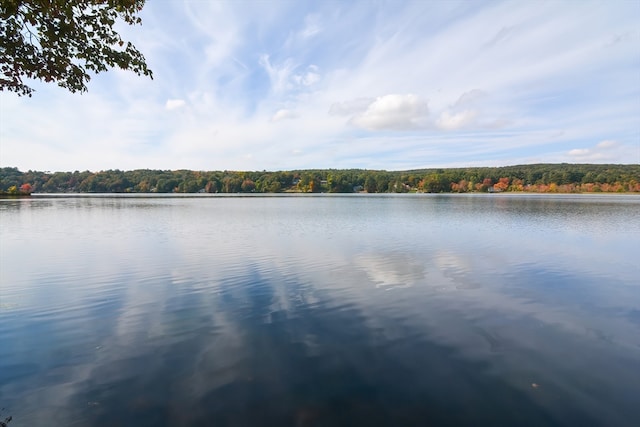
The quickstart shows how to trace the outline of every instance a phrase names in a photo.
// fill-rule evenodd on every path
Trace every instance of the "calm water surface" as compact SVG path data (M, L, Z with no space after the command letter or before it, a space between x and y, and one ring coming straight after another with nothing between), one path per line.
M640 418L640 198L636 196L540 196L323 195L312 197L207 197L189 198L89 197L0 200L0 395L1 419L13 415L11 426L435 426L486 425L633 426Z

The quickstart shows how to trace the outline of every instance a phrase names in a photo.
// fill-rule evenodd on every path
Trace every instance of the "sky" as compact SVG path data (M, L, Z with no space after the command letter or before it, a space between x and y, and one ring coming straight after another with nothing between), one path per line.
M118 25L121 34L143 52L154 75L154 80L118 69L93 76L85 94L73 94L53 84L32 82L36 91L31 98L0 91L0 165L43 171L166 169L271 171L322 168L349 168L402 170L437 167L496 166L536 163L640 163L640 1L322 1L243 1L149 0L141 12L142 26Z

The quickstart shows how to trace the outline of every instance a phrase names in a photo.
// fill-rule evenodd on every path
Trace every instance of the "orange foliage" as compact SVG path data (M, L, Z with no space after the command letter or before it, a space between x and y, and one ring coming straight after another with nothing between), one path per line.
M469 182L465 180L462 180L457 183L451 183L451 191L460 193L467 192L469 189Z
M500 178L498 183L497 181L497 183L493 185L494 190L500 192L508 190L510 179L505 177L506 178Z
M510 187L509 188L510 191L523 191L524 189L523 180L519 179L514 179L512 182Z

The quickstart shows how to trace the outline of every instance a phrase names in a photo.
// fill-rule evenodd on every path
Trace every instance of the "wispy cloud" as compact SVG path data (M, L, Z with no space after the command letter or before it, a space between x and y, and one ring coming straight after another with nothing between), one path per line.
M317 14L310 14L305 17L305 27L301 30L300 35L304 39L312 37L320 33L323 28L321 22L321 17Z
M0 164L25 169L63 170L116 168L273 169L313 167L355 167L395 169L458 164L507 164L511 162L577 161L640 163L640 82L637 78L637 53L640 49L637 27L640 11L630 3L491 3L407 2L381 3L360 2L303 4L276 1L243 3L221 2L148 2L143 11L143 26L124 29L128 38L144 51L155 77L153 81L117 69L93 78L87 95L72 95L55 86L36 83L37 93L29 100L0 92Z

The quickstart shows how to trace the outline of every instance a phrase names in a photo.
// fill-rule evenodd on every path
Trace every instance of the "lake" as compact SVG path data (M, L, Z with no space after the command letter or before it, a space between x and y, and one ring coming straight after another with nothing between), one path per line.
M10 426L516 426L633 426L640 420L640 197L629 195L430 195L426 194L378 195L355 194L242 197L52 197L40 195L26 199L0 200L0 396L1 420L12 415Z

